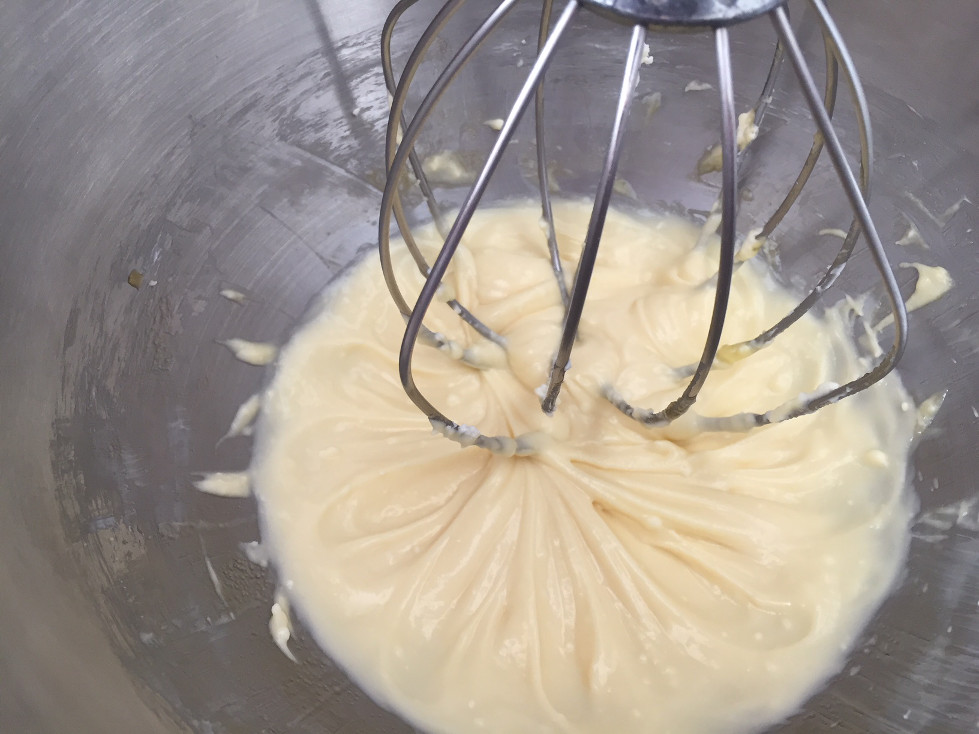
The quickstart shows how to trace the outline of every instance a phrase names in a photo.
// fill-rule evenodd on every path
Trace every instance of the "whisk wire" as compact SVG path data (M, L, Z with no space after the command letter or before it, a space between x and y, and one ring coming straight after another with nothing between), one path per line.
M563 306L567 309L569 302L569 296L557 241L550 188L550 179L547 164L544 124L544 84L539 84L535 97L535 139L539 188L543 222L545 227L549 256ZM538 41L538 55L548 38L553 4L553 0L543 0Z
M387 172L389 182L399 181L422 127L445 90L461 70L466 62L515 5L518 0L503 0L450 61L424 99L404 132ZM410 319L414 313L403 296L394 271L390 245L390 222L392 213L402 212L399 193L396 185L387 185L383 191L379 224L379 247L382 270L388 288L403 315ZM388 132L388 150L391 150L392 138L400 123L408 87L421 60L423 53L413 54L397 86L389 115ZM501 346L505 345L505 340L477 319L454 299L450 299L448 305L483 336ZM402 235L427 282L431 277L431 270L415 244L407 220L399 219ZM419 45L430 44L429 32L437 33L437 22L446 23L448 18L436 18L423 35ZM441 335L426 329L423 333L438 346L447 346L448 340Z
M846 159L844 151L827 112L820 100L816 85L806 64L797 39L783 10L778 8L770 14L777 33L785 44L811 112L825 140L827 149L848 199L861 228L878 272L883 282L894 320L894 334L892 348L875 367L857 379L813 397L783 417L790 418L809 413L869 387L887 375L894 367L902 355L907 342L907 312L896 279L888 261L868 208L862 188L869 192L869 181L872 174L872 142L866 99L852 60L833 21L821 0L810 0L823 31L831 41L834 53L853 96L861 132L861 163L865 179L863 188L857 181Z
M605 388L606 396L621 412L647 426L664 425L683 415L695 403L713 365L719 347L730 295L734 268L738 190L738 166L736 110L734 99L729 36L726 27L714 28L718 74L721 122L722 179L721 206L722 210L719 264L715 287L715 297L705 345L699 362L683 394L661 411L637 408L625 400L610 385Z
M576 271L568 305L566 309L560 344L553 360L545 393L540 405L546 414L553 414L569 363L598 253L599 246L615 182L616 173L625 136L625 124L631 108L643 55L646 32L644 26L636 25L633 29L626 64L626 72L623 77L609 143L584 243Z
M808 181L820 157L824 147L823 137L821 132L817 130L808 156L797 178L793 183L784 199L760 230L759 237L766 238L771 235L783 220L797 200ZM838 83L838 66L829 41L825 38L826 75L824 97L824 105L830 118L834 115L837 97ZM778 48L784 50L784 43L779 39Z
M722 347L720 365L730 364L755 352L767 345L807 313L820 298L837 280L853 252L859 232L858 220L854 218L837 255L816 284L802 300L784 317L771 327L750 340ZM817 127L809 154L799 174L781 203L756 236L763 240L770 236L795 204L808 181L824 149L823 133ZM823 98L828 116L832 118L837 100L838 84L838 66L830 38L824 38L826 65L825 89ZM867 195L866 184L868 180L868 170L861 162L861 185ZM778 49L784 49L784 43L779 39ZM866 136L861 133L862 149ZM687 372L685 367L680 373Z
M402 78L406 90L410 85L421 60L443 27L464 4L466 0L448 0L437 13L424 32L410 54ZM419 2L419 0L400 0L387 18L382 29L381 50L382 70L387 90L391 98L393 107L398 85L393 69L392 52L392 41L394 30L403 13ZM433 221L440 233L444 230L441 210L417 153L413 148L409 154L409 163ZM388 125L385 148L385 166L389 172L397 147L397 134L408 125L402 106L397 127ZM403 216L403 211L399 200L395 214L400 227Z
M461 426L445 416L429 402L415 385L412 370L412 358L423 320L439 287L451 260L499 163L553 56L561 37L578 9L578 0L570 0L560 15L550 35L516 98L485 163L462 205L424 284L409 317L399 356L399 374L406 393L434 424L448 436L465 443L507 452L507 447L519 452L519 446L511 445L516 439L505 436L486 436L469 426ZM423 102L422 106L406 132L395 161L392 172L404 167L404 147L413 145L415 134L432 107ZM455 58L426 99L437 98L462 62L457 65ZM488 20L467 44L478 45L492 29ZM385 216L382 202L382 230Z

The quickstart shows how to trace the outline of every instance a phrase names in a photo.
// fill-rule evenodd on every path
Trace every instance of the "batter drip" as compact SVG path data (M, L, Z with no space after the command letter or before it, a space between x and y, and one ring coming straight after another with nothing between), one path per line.
M812 415L742 433L699 432L685 422L650 430L623 416L601 396L609 384L636 405L663 406L683 388L676 368L697 360L708 327L717 242L686 221L641 219L610 211L572 366L555 417L542 416L534 391L546 378L563 315L535 206L477 212L448 274L444 297L456 297L509 342L505 353L469 333L444 303L434 305L425 323L481 357L482 370L423 346L416 353L415 381L436 406L489 434L541 433L536 456L502 457L436 436L398 382L397 353L405 323L387 295L378 264L367 260L326 296L322 312L302 328L284 350L264 403L252 476L263 519L263 536L295 608L322 646L373 696L424 730L433 732L729 734L756 730L788 715L841 666L856 636L891 587L904 561L913 506L904 481L916 413L896 376ZM729 366L712 370L695 410L706 417L767 410L830 382L842 383L867 369L853 344L852 310L805 316L769 347ZM724 341L731 344L753 337L789 311L796 301L752 262L736 273ZM556 212L565 270L572 273L591 205L563 204ZM421 284L414 263L405 252L398 266L403 283ZM418 230L421 245L437 247L435 231Z

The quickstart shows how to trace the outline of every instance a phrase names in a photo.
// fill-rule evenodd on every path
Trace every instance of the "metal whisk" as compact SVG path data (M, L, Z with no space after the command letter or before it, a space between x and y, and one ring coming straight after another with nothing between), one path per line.
M567 371L602 236L648 30L703 28L712 30L716 51L721 136L720 254L713 307L707 338L699 362L685 371L690 380L681 395L663 409L634 407L609 387L605 396L623 413L648 426L666 425L693 407L711 368L740 359L765 346L809 311L841 273L862 233L889 299L895 327L892 347L873 368L857 379L770 411L707 419L701 425L715 430L740 430L805 415L869 387L889 373L901 357L907 337L906 309L867 207L872 164L872 139L866 101L854 65L822 0L808 0L824 39L826 62L825 89L818 89L789 21L785 0L569 0L552 20L552 0L541 0L541 19L537 57L500 130L496 142L453 221L447 230L415 149L419 134L447 87L519 0L501 0L449 61L412 117L404 109L408 90L433 40L466 0L448 0L435 15L414 48L399 79L392 68L391 38L400 18L417 0L400 0L387 19L382 38L382 65L392 100L386 140L387 179L381 207L379 242L382 266L389 291L408 323L400 350L400 379L409 397L441 432L464 445L473 445L508 454L533 453L533 442L526 436L487 436L446 416L422 395L412 376L412 358L418 340L439 347L451 346L446 336L425 328L424 319L454 254L524 112L535 101L538 181L551 262L565 308L563 328L540 404L545 414L553 413ZM786 55L790 61L817 128L809 155L785 198L759 232L761 239L770 236L797 200L825 148L855 215L839 252L815 286L790 314L750 341L722 347L721 338L736 260L739 154L728 27L767 15L777 36L773 61L754 115L760 125ZM546 162L542 81L549 64L577 13L592 12L632 32L608 144L585 240L570 291L566 287L557 245ZM445 242L431 265L418 250L400 198L399 187L411 169ZM840 75L853 96L860 137L860 177L852 172L832 122ZM390 242L392 214L425 282L413 307L404 299L392 266ZM506 341L454 299L448 305L481 336L506 348Z

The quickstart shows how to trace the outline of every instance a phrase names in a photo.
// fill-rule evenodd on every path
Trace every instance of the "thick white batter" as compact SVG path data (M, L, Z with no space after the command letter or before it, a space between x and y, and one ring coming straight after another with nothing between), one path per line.
M648 430L621 415L598 394L606 382L641 406L663 408L683 387L672 368L697 361L709 320L716 241L695 248L700 230L677 220L637 220L611 211L567 383L555 418L542 417L534 390L544 382L558 338L562 312L535 206L478 213L447 279L452 294L509 341L508 366L478 371L422 345L416 350L416 382L449 417L492 434L544 431L553 438L537 456L504 458L433 435L426 418L406 399L397 377L397 350L405 327L371 258L328 296L328 305L285 349L265 401L252 477L264 521L263 535L295 609L323 646L372 695L426 731L450 734L542 732L696 734L753 731L792 712L841 664L855 637L893 583L905 557L912 501L903 481L916 413L896 377L813 415L745 433L695 433L679 427ZM706 416L768 410L828 382L842 383L867 369L852 345L847 313L840 308L821 320L806 317L768 348L711 375L696 409ZM749 263L737 272L724 342L749 339L786 313L796 301ZM569 272L585 229L589 206L559 206L556 221ZM466 345L477 344L443 303L434 306L428 324ZM398 265L410 292L420 281L406 253Z

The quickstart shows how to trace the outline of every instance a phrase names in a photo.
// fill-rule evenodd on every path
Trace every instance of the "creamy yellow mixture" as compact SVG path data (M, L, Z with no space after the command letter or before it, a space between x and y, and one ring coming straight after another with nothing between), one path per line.
M535 391L546 379L563 315L535 206L483 211L477 215L450 270L446 290L508 340L507 358L481 371L425 345L416 349L415 374L419 387L448 417L491 434L546 433L540 454L505 458L434 435L428 422L401 391L396 358L404 326L372 257L327 295L322 313L303 327L285 349L264 401L251 477L261 510L264 537L294 609L327 651L374 697L426 731L449 734L567 732L587 734L699 734L752 732L791 713L829 676L839 670L856 636L894 582L904 560L913 501L905 488L906 462L917 413L896 377L813 415L742 433L705 433L674 427L646 429L617 412L600 394L607 385L640 406L662 408L683 389L676 369L698 360L709 320L717 242L689 223L668 219L637 219L611 211L565 390L553 419L541 415ZM805 318L767 348L712 373L695 410L708 417L769 410L829 382L841 383L866 371L852 340L854 311L841 308ZM738 269L724 339L727 344L751 338L789 311L795 301L753 262ZM567 203L556 210L559 239L571 274L591 207ZM467 347L481 346L444 303L437 303L425 323ZM397 247L397 268L411 301L421 281L410 257ZM288 627L276 625L277 642L288 644ZM436 234L427 229L418 238L433 248Z

